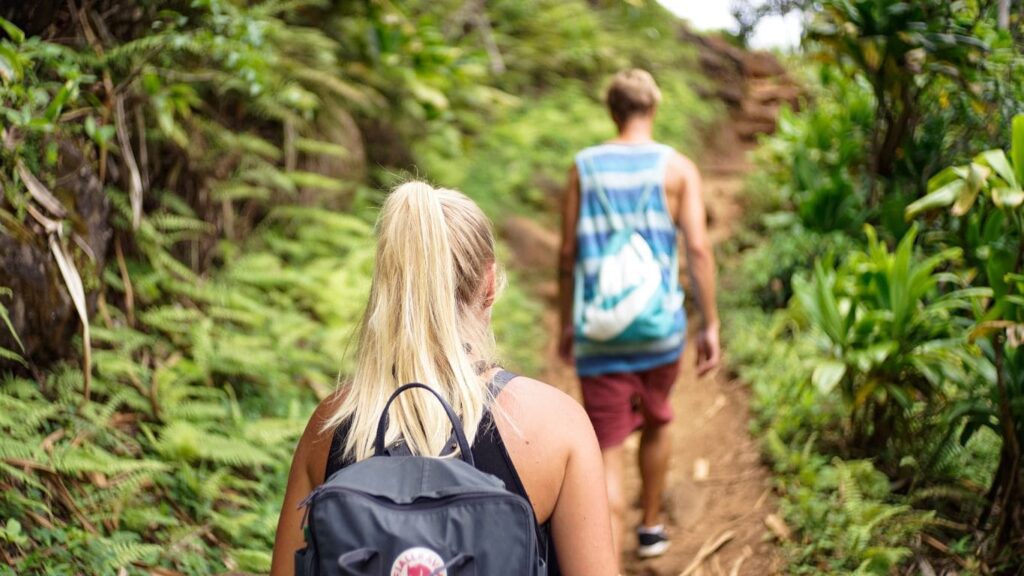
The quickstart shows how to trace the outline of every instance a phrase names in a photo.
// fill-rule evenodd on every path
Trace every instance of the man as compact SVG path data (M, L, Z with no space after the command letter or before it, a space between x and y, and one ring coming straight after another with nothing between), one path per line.
M563 229L559 268L559 294L562 334L558 351L567 362L574 359L586 408L602 449L617 558L621 555L626 496L623 492L623 442L634 430L641 430L639 461L642 484L642 521L637 528L639 557L662 555L670 544L661 519L661 507L671 448L669 424L673 417L669 396L678 373L687 324L678 285L677 232L682 231L693 288L703 321L697 335L697 375L704 376L720 363L719 324L715 299L715 265L707 228L700 173L692 161L652 138L654 116L662 95L650 73L634 69L616 74L607 90L606 103L619 132L616 139L581 151L575 158L563 206Z

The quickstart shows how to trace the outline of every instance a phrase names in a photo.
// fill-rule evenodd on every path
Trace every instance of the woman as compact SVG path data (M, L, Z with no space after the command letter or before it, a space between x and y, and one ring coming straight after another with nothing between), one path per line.
M579 404L555 388L527 377L513 377L492 399L489 395L490 381L500 371L492 362L493 337L490 330L490 313L498 288L493 236L488 221L478 206L460 192L434 188L419 181L399 186L385 201L377 224L378 246L369 302L361 325L353 380L320 404L309 422L295 452L274 547L272 576L292 575L294 552L303 545L300 501L336 469L371 456L375 425L389 395L401 384L416 381L430 384L450 402L460 416L480 469L504 480L508 488L531 501L538 523L542 550L549 538L558 561L551 574L598 576L616 573L600 452L590 422ZM403 394L393 409L386 437L389 443L402 438L415 454L440 455L450 435L450 425L440 405L426 394Z

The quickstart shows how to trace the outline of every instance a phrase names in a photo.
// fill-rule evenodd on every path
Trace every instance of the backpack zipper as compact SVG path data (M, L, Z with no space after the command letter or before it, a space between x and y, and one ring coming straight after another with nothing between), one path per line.
M365 499L372 499L387 508L398 510L403 509L408 510L418 502L399 504L382 499L376 499L363 492L346 488L320 484L309 495L300 502L299 507L305 507L306 526L311 540L307 544L314 552L317 548L316 544L315 523L309 521L310 509L319 495L327 493L341 493ZM431 499L427 506L422 505L411 509L416 510L423 510L450 505L452 500L459 501L476 500L493 498L510 500L529 513L529 517L533 519L533 511L529 504L521 497L510 492L506 494L494 493L468 492L445 497L448 501L443 503L438 499ZM534 534L534 545L540 545L537 541L536 528L531 520L531 527ZM319 574L319 564L316 564L315 572Z
M312 490L298 505L299 509L305 508L307 516L314 500L321 494L330 492L347 494L359 497L373 499L386 507L397 509L407 508L416 505L418 501L402 504L392 502L382 497L379 500L373 496L361 491L347 488L321 484ZM521 504L522 497L510 492L504 493L497 493L474 491L470 492L455 493L437 498L424 498L423 500L434 502L444 499L500 498L502 499L509 498Z

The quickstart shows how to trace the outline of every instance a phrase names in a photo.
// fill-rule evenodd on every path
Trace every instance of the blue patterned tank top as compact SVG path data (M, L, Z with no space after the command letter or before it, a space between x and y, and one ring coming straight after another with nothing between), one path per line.
M624 222L639 233L650 246L662 269L663 281L670 286L677 285L678 272L677 231L668 209L664 189L666 166L674 151L671 147L659 143L639 144L608 143L585 149L576 155L575 161L580 183L580 207L577 224L577 253L575 267L576 292L582 291L582 299L587 302L594 296L602 254L614 231L606 211L610 209ZM667 337L652 341L623 343L590 341L579 334L575 335L574 350L577 371L580 376L641 371L678 360L684 343L686 319L682 308L676 316L676 329ZM599 182L609 201L607 206L603 204L596 191ZM646 211L638 213L640 201L647 201ZM649 200L643 200L645 189L651 194Z

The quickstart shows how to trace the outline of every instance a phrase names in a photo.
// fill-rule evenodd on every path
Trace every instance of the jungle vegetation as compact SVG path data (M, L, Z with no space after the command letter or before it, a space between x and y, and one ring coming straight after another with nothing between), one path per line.
M692 146L715 107L699 98L692 48L676 40L677 22L653 2L550 0L329 2L324 0L43 0L2 5L0 17L0 574L207 574L228 571L265 572L292 448L314 405L348 373L350 337L366 299L372 261L374 212L387 188L413 175L468 192L492 214L541 214L555 201L573 150L612 133L599 96L606 75L631 64L659 73L669 98L660 127L665 139ZM511 281L495 312L496 330L510 368L533 369L544 341L538 298Z
M802 52L815 63L799 60L810 93L800 112L784 111L776 134L763 140L754 157L758 168L747 183L747 230L735 245L739 285L726 304L730 353L753 390L757 415L754 427L774 468L784 516L802 534L784 548L792 573L923 574L1024 574L1024 347L1024 275L1024 179L1024 19L1018 2L827 0L775 3L780 8L809 10Z

